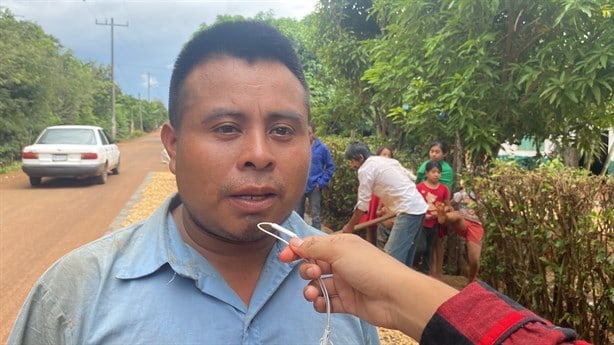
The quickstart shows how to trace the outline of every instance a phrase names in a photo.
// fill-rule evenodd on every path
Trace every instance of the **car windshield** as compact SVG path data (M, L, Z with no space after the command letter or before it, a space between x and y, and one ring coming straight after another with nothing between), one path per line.
M52 128L46 130L37 143L40 144L68 144L91 145L95 145L96 141L94 135L94 131L90 129L72 128Z

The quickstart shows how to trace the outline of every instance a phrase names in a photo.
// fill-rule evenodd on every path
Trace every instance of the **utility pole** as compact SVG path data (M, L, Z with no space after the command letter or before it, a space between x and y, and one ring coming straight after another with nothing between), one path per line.
M143 121L141 105L141 100L140 93L138 93L139 105L139 109L140 125L140 129L142 133L144 131L143 126Z
M120 26L127 27L129 23L123 24L115 24L112 16L110 23L106 20L103 22L99 22L96 20L95 24L100 25L111 26L111 68L112 90L112 127L111 136L113 141L117 140L116 139L117 127L116 123L115 104L115 91L114 68L114 26Z
M134 121L133 117L134 113L134 107L131 106L130 109L130 134L133 134L134 130Z
M150 102L150 86L151 88L150 79L150 74L148 71L147 76L147 88L148 102Z

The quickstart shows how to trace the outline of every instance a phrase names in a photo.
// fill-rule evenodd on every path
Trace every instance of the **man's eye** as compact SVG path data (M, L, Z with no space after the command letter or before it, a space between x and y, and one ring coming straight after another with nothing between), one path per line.
M227 134L234 133L238 131L238 130L235 126L227 124L223 125L221 125L215 128L214 130L216 133Z
M278 136L289 136L293 135L295 131L291 128L286 126L280 126L273 128L271 131L272 134Z

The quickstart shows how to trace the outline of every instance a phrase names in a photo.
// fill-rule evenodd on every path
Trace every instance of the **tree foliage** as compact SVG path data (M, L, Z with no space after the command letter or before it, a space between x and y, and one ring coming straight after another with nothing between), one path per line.
M318 56L334 90L344 89L330 100L330 114L342 113L346 122L353 121L381 127L375 133L388 135L381 124L391 121L410 135L400 135L397 139L426 143L436 138L463 146L475 162L495 156L501 143L507 141L515 143L528 136L541 140L550 138L588 153L595 153L595 143L605 128L614 126L612 106L614 79L614 24L607 0L479 0L374 0L371 8L365 1L320 1L317 19L320 52ZM376 18L379 29L377 33L371 25Z
M371 101L373 94L366 86L361 77L369 67L368 53L363 43L377 38L381 31L374 17L370 16L371 0L353 1L348 0L338 1L321 0L318 5L317 14L311 18L314 32L311 47L321 65L315 77L321 90L314 97L314 116L318 122L327 122L326 128L335 133L348 135L377 134L382 137L388 135L382 129L382 122L386 121L385 114L376 102Z
M70 50L64 49L58 40L44 32L41 27L32 22L16 20L7 9L0 13L0 50L2 54L0 61L0 166L11 163L19 158L22 148L32 143L38 134L47 126L61 124L81 124L98 125L110 131L111 125L111 87L110 68L90 61L85 62L76 58ZM130 96L122 95L121 90L116 86L119 96L116 102L119 138L126 138L132 134L129 120L131 108L130 104L142 103L142 109L147 112L144 118L144 130L150 130L161 124L167 116L165 106L159 101L152 103L137 100Z

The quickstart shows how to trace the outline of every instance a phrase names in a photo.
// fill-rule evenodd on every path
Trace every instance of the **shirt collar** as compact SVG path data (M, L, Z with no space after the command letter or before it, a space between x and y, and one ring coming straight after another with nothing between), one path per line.
M171 211L181 203L179 196L176 194L169 198L145 221L132 226L134 228L128 245L120 253L118 259L118 270L115 278L122 279L137 279L153 273L165 264L169 264L178 274L198 281L201 274L219 277L218 272L199 254L184 242L171 216ZM307 236L323 234L306 224L300 216L293 212L281 225L296 233L301 238ZM286 244L278 240L269 255L267 261L277 257ZM297 262L289 264L282 264L291 269ZM286 235L281 236L287 240Z
M143 222L131 226L132 230L131 238L126 246L118 256L118 269L116 277L120 279L135 279L146 276L154 272L169 261L169 244L174 237L169 231L168 222L173 220L169 213L180 204L180 199L177 193L169 198L147 219ZM181 236L177 232L176 236Z

